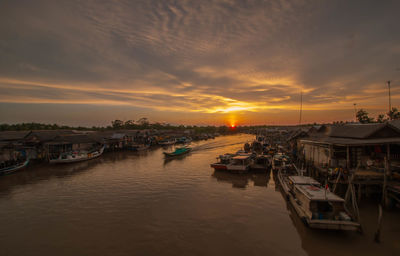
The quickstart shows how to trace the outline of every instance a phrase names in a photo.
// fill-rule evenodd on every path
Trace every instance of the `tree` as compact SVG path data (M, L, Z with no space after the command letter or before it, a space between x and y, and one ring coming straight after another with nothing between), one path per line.
M389 120L393 120L400 119L400 113L397 108L393 107L387 114L387 115L389 118Z
M357 113L356 116L359 122L364 124L365 123L369 123L373 122L373 118L370 118L368 115L368 111L367 113L364 109L360 109Z
M146 128L150 125L149 124L148 118L142 117L144 118L140 118L137 122L141 127L142 128Z
M387 121L387 118L386 120L385 115L381 114L379 116L378 114L377 121L379 123L383 123Z
M123 125L123 121L119 120L115 120L111 122L112 124L113 129L121 129Z
M134 129L135 127L135 125L134 120L129 120L124 123L124 128L127 129Z

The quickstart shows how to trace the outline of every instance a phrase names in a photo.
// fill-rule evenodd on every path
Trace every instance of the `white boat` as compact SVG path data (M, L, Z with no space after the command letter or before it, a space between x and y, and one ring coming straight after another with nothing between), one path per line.
M50 164L51 163L69 163L83 161L92 159L101 156L104 150L104 146L101 147L101 148L97 150L87 151L76 151L64 153L60 153L59 157L53 159L49 159Z
M168 140L163 140L158 142L158 144L163 146L172 145L176 143L176 140L174 139L166 139Z
M28 159L23 162L16 163L12 165L4 167L0 169L0 175L8 174L14 172L23 168L27 166L29 162L29 159Z
M354 221L349 213L346 209L344 199L332 193L327 189L321 187L320 183L316 181L312 178L307 176L285 176L280 169L278 173L278 177L284 193L298 215L306 225L311 228L320 229L343 230L360 230L360 224Z
M227 153L223 155L221 155L218 157L217 158L217 162L210 165L210 166L216 170L227 170L227 167L230 163L232 159L235 155L236 154L231 154Z
M285 167L286 165L289 161L289 157L281 153L276 153L272 158L272 168L274 171L278 171Z
M249 171L250 167L253 162L250 154L241 154L233 157L228 165L226 165L226 170L233 172L244 173Z

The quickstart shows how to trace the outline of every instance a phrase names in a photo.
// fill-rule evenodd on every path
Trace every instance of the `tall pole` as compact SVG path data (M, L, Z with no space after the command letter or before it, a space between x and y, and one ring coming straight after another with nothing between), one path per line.
M301 102L300 107L300 114L299 121L299 125L301 125L302 119L302 90L301 93L301 100L300 104Z
M392 119L392 115L390 114L392 109L391 104L391 98L390 83L392 81L389 81L391 80L387 81L388 86L389 100L389 117L391 121Z
M357 112L356 105L358 104L354 103L353 105L354 105L355 119L357 122Z

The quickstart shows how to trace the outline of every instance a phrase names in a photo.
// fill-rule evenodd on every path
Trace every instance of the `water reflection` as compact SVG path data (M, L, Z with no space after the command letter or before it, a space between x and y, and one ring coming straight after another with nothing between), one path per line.
M243 189L249 186L250 182L251 181L254 186L267 187L270 179L270 170L266 173L256 173L238 174L234 174L229 172L223 171L214 171L212 175L212 177L216 178L218 182L224 182L231 183L233 188L239 188Z
M145 157L150 153L146 152L131 152L111 152L105 153L100 157L87 161L71 163L61 164L34 163L19 171L5 176L1 176L0 181L0 197L11 193L13 189L26 185L34 184L45 180L49 180L53 178L65 178L85 173L95 168L96 166L108 163L114 163L135 157Z

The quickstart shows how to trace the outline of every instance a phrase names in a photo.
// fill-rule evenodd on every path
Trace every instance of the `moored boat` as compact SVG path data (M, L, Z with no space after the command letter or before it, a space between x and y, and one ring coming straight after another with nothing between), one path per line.
M26 160L22 162L18 162L11 165L2 167L0 170L0 175L3 175L11 173L21 169L25 167L29 164L29 159L26 159Z
M250 167L253 162L251 156L251 154L240 154L233 157L232 158L230 162L226 167L227 171L235 172L240 173L245 173L249 171L250 169Z
M251 171L260 172L264 172L268 171L271 165L271 157L268 155L256 155L254 160L250 167Z
M60 154L57 158L49 159L49 163L70 163L84 161L92 159L101 156L104 150L104 146L101 147L101 148L93 150L88 151L84 150L80 151L75 151L63 153Z
M283 191L288 200L304 223L311 228L320 229L343 230L360 230L360 224L355 221L345 207L345 203L344 199L332 193L326 188L322 188L319 182L308 176L286 176L283 172L283 170L279 170L278 177Z
M150 148L150 145L144 144L132 144L129 148L130 150L137 151L142 151L146 150Z
M227 170L227 166L230 162L233 156L236 156L233 154L225 153L227 154L221 155L218 157L217 158L217 162L210 165L210 166L216 170Z
M159 141L158 144L164 146L172 145L176 143L176 140L174 139L164 139L166 140Z
M165 157L170 158L179 156L184 155L188 153L193 149L189 147L180 147L182 148L178 148L173 152L162 152L164 153Z

